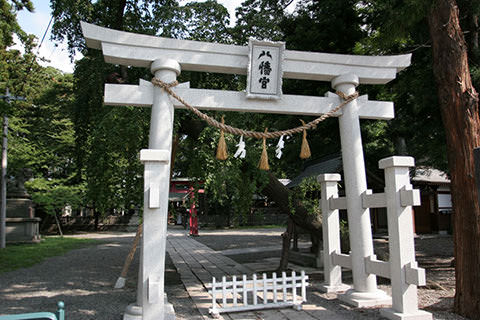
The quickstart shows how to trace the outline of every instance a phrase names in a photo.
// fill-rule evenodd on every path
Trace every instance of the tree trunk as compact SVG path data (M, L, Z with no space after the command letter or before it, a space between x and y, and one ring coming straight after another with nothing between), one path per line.
M288 265L290 246L292 237L294 230L294 225L293 220L289 217L286 231L282 234L282 250L280 263L277 272L285 271L287 269Z
M54 216L55 220L58 230L59 233L62 238L63 236L63 234L60 221L59 220L56 213L54 213Z
M97 231L98 231L99 219L100 215L98 211L95 208L94 210L94 230Z
M286 187L270 172L268 172L269 182L261 192L277 204L280 211L288 215L289 219L287 231L282 235L283 239L281 261L278 270L285 270L288 264L289 247L293 231L293 224L299 226L303 229L309 231L312 237L313 250L317 251L319 242L322 237L322 223L321 216L315 215L312 214L305 209L299 201L295 203L294 213L292 214L290 207L290 199L293 192ZM287 240L288 238L288 248L286 249Z
M115 17L116 17L112 24L113 29L124 31L124 13L127 2L127 0L121 0L119 1L115 1L112 8L114 12Z
M455 312L470 318L477 318L480 313L480 212L475 181L473 149L480 145L480 122L478 112L478 95L472 84L468 65L467 48L463 34L459 24L457 3L453 0L437 0L433 6L428 17L433 53L433 65L438 88L438 97L447 140L448 159L451 176L452 199L454 210L454 235L456 270L455 268L456 281Z
M124 31L124 19L125 9L127 4L127 0L121 0L119 1L115 1L113 7L114 14L116 18L113 23L112 25L113 29ZM122 65L121 64L120 69L121 76L124 82L128 82L128 69L126 66Z
M321 239L322 237L322 223L321 216L313 215L304 208L300 202L295 203L295 210L294 214L291 213L289 200L293 192L287 188L269 171L269 182L262 191L262 193L275 202L283 213L288 214L295 224L308 231L312 234Z
M176 155L179 145L180 141L180 137L179 134L177 134L171 139L173 140L172 143L171 160L170 175L170 182L172 179L173 173L174 171L174 167L175 163Z

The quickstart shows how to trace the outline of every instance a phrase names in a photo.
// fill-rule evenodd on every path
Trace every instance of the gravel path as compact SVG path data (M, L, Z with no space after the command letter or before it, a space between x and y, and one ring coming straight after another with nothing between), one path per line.
M129 285L125 290L116 290L112 288L120 273L124 258L127 254L133 236L106 234L101 237L102 243L97 245L71 251L62 256L52 257L39 264L29 268L16 270L11 272L0 274L0 314L6 314L47 311L52 312L56 310L56 303L60 300L65 301L67 319L120 319L121 313L128 304L132 302L135 294L133 287Z
M134 237L134 233L100 233L98 234L81 234L74 237L87 238L95 238L101 240L100 244L68 252L66 255L48 258L43 262L29 268L16 270L11 272L0 274L0 315L9 314L46 311L55 312L57 301L65 301L67 320L120 320L127 305L135 301L138 266L138 253L131 266L125 288L121 289L114 289L113 287L120 273ZM166 268L166 290L170 302L174 304L178 319L188 319L198 311L192 307L193 303L189 297L171 261L167 255Z

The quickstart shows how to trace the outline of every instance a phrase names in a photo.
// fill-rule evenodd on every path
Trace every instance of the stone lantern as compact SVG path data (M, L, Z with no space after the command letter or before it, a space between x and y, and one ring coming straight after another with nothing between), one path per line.
M7 197L6 210L7 214L6 223L6 242L36 242L40 241L39 226L41 219L35 216L35 211L34 204L25 188L24 183L31 173L29 169L21 169L14 178L9 181L9 186L7 189Z

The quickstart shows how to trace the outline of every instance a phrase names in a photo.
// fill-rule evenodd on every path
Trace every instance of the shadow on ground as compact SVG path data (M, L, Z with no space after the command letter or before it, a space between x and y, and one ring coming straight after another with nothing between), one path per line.
M113 287L120 274L124 262L133 240L133 234L127 236L121 234L102 237L100 244L71 251L63 256L52 257L32 267L0 274L0 315L45 311L54 312L58 301L64 301L66 308L66 318L70 320L88 320L92 319L111 320L120 320L127 305L135 301L136 297L136 284L138 272L138 252L129 271L126 286L122 289L114 289ZM179 316L187 319L199 312L193 307L193 302L189 297L171 260L167 255L166 264L166 285L165 289Z

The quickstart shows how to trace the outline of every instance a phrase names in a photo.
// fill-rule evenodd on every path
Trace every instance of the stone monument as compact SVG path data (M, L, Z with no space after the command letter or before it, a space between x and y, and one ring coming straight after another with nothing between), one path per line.
M29 177L30 172L26 169L23 169L18 172L14 178L10 180L9 186L7 189L6 216L6 242L36 242L40 241L39 226L41 219L35 216L35 211L34 204L24 185L25 179Z

